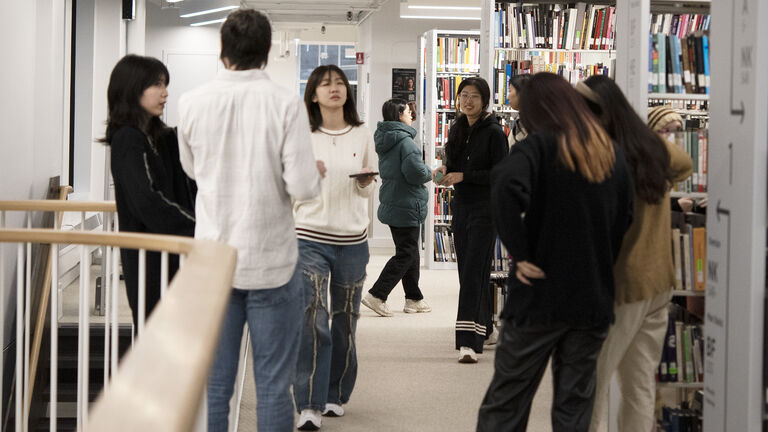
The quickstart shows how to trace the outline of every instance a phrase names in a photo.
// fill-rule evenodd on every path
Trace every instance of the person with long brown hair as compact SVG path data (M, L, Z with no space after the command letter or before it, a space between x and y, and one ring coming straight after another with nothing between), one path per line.
M602 348L597 365L596 403L589 431L597 431L606 416L608 392L612 375L616 372L621 392L618 416L619 429L623 431L648 431L654 426L655 394L655 375L661 355L668 324L668 307L674 282L673 260L670 245L671 231L669 190L672 184L689 176L692 171L692 159L674 144L665 141L643 122L629 103L619 87L611 78L595 75L578 84L577 88L595 114L599 115L606 130L627 155L627 161L634 183L634 218L626 236L614 268L615 287L615 321ZM665 115L682 120L671 109L666 112L656 109L649 118L649 124L654 124Z
M457 317L455 328L455 349L459 351L459 363L478 363L477 353L483 353L483 345L488 341L496 343L492 318L492 305L489 286L490 267L494 243L496 238L490 216L490 170L506 156L508 149L505 133L494 116L488 112L490 101L490 89L487 82L481 78L467 78L462 81L457 90L458 108L457 118L450 129L446 149L445 164L434 171L435 181L442 186L454 186L455 192L451 207L453 214L451 223L455 244L460 287Z
M623 151L615 145L582 99L566 80L554 74L541 73L534 76L521 95L521 122L530 135L513 147L510 154L491 174L492 217L497 231L515 264L509 281L507 299L502 315L503 323L495 360L495 374L479 411L477 431L525 431L535 392L551 357L554 388L552 427L554 431L586 431L589 426L594 399L596 360L613 318L614 285L613 267L632 216L632 184Z

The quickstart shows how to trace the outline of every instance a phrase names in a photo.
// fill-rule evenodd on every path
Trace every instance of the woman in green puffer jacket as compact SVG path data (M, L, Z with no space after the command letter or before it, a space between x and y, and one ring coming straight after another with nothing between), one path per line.
M413 139L417 132L411 125L415 117L404 99L392 99L384 103L382 110L384 121L378 123L374 137L376 149L379 159L379 170L382 182L378 212L378 220L390 227L397 253L387 262L378 279L363 299L361 303L385 318L393 315L386 303L387 297L401 279L406 299L404 309L404 313L430 312L431 308L423 299L422 293L418 285L420 264L418 240L420 232L420 226L425 220L427 213L428 192L424 184L431 180L431 170L422 160L422 152Z

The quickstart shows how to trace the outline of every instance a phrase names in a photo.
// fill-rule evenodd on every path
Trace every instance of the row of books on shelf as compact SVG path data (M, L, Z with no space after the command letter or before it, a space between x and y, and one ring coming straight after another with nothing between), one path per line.
M657 372L657 378L658 382L682 383L704 383L704 344L702 327L700 324L687 322L684 318L689 313L676 304L670 304L669 318L661 360Z
M435 114L436 129L435 130L435 146L439 147L443 147L446 143L448 139L448 133L454 121L456 116L456 112L443 112Z
M666 35L662 33L654 33L649 36L649 76L648 91L653 93L700 94L708 94L710 87L710 73L709 40L707 35L693 35L680 38L673 35Z
M435 199L433 212L434 214L434 219L436 223L450 223L452 219L452 212L450 204L453 197L454 191L452 188L440 187L435 187Z
M550 72L561 76L575 85L578 81L594 75L610 75L611 71L615 69L615 60L610 59L606 62L596 62L592 64L582 64L581 53L560 53L550 52L531 56L526 60L498 60L504 53L498 54L494 72L493 95L495 104L509 105L508 94L509 80L515 76L525 74L534 74L540 72Z
M453 232L446 226L435 226L434 235L434 262L456 262L456 256Z
M709 31L710 23L710 14L675 14L667 13L665 14L651 14L649 33L654 34L663 33L661 34L674 36L678 38L683 38L698 32Z
M480 44L478 39L469 37L438 37L437 40L436 62L437 72L461 72L465 73L474 72L479 72L480 54Z
M690 177L674 185L674 190L680 192L706 192L708 183L707 175L708 171L708 129L696 129L666 134L665 138L669 141L675 143L679 148L687 153L691 158L693 162L693 172Z
M706 287L706 273L705 269L706 257L706 216L701 214L672 212L671 216L672 228L672 248L675 273L675 289L689 291L704 291Z
M662 417L657 430L661 432L699 432L703 431L703 421L702 412L688 408L686 403L686 406L682 406L678 408L666 406L662 406Z
M588 4L584 2L561 4L524 5L505 2L496 3L494 23L496 35L494 43L495 48L509 48L524 49L539 48L546 49L601 50L612 49L614 45L616 18L615 7Z
M440 77L436 78L436 91L437 101L436 105L438 109L456 109L456 104L457 94L459 86L465 77L460 75L452 75L454 76Z

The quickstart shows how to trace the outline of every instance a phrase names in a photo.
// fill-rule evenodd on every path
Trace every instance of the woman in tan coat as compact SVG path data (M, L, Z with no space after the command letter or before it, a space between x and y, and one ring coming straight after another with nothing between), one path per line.
M613 80L603 76L593 76L577 85L577 89L600 118L607 132L625 152L635 188L633 222L626 234L614 268L615 288L615 320L604 343L599 357L595 401L590 431L597 431L605 416L608 392L612 375L616 372L621 392L621 401L618 414L619 430L648 432L654 424L655 374L660 359L667 327L668 314L667 310L674 281L673 259L670 245L671 233L669 190L672 184L689 176L692 171L692 162L689 156L674 145L663 140L640 119Z

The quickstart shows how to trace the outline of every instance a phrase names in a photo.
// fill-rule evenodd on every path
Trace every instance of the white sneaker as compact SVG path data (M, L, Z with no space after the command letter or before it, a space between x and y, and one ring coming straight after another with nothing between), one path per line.
M459 360L458 358L459 363L477 363L478 361L476 352L472 348L466 347L460 347L459 354Z
M423 299L418 301L414 300L406 299L405 304L403 311L406 313L424 313L431 312L432 309Z
M369 293L362 299L362 304L369 308L375 312L379 315L383 317L392 317L393 315L386 302L379 299Z
M483 344L486 345L496 345L498 341L499 333L498 329L494 326L493 331L489 336L484 342Z
M330 403L326 403L325 409L322 416L333 417L340 417L344 415L344 410L342 406L337 404Z
M321 425L321 418L320 411L307 409L301 411L297 425L297 429L303 431L316 431L320 429Z

